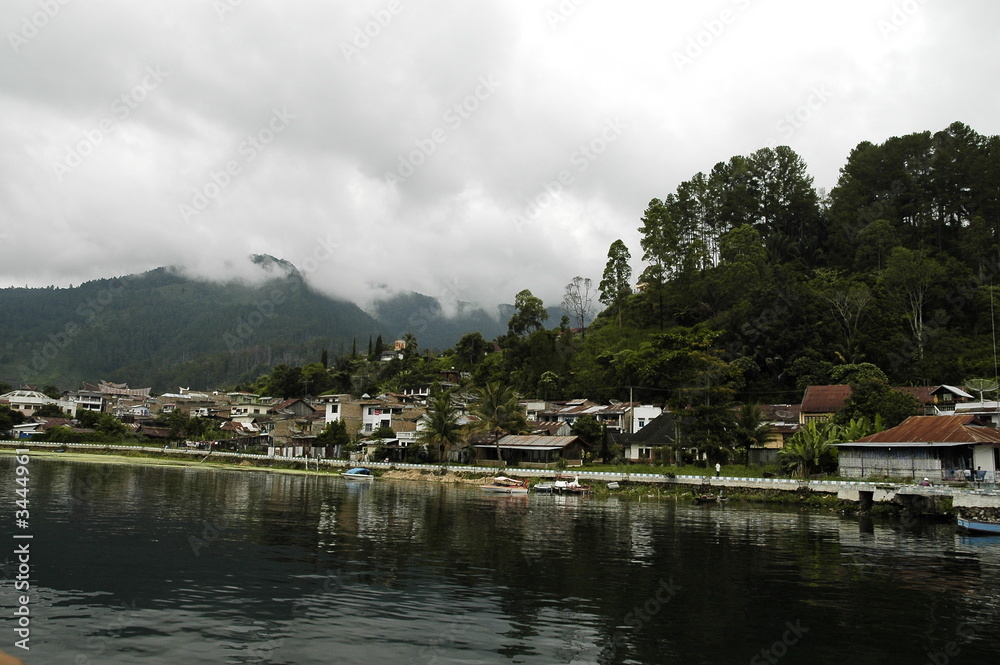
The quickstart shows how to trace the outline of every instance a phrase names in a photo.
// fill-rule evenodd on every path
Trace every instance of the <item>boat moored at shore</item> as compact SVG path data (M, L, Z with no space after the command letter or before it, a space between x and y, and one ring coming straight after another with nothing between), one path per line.
M1000 535L1000 521L994 521L979 519L964 518L959 515L957 522L958 527L972 533L979 534Z
M529 487L529 481L526 479L520 480L502 476L497 476L488 484L480 486L480 489L487 493L510 494L527 494Z
M537 492L541 493L562 494L585 494L591 492L591 486L579 484L579 475L571 478L559 476L553 482L545 482L536 484L533 489Z
M361 467L355 467L339 475L350 481L370 481L374 479L374 476L369 469Z

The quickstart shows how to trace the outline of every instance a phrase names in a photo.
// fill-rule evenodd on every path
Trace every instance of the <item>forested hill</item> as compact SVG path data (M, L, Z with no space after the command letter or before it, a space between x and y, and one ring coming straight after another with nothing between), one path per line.
M767 148L717 164L653 198L644 211L636 210L641 240L639 248L613 242L600 283L600 299L607 307L583 336L539 329L538 322L520 312L523 334L504 337L501 353L492 353L472 370L478 381L503 380L528 396L665 401L675 408L724 409L735 402L798 403L807 384L839 383L872 371L893 385L961 384L970 378L994 378L993 311L1000 315L1000 293L992 293L1000 280L1000 137L980 135L958 122L944 130L891 138L880 144L861 142L848 156L838 182L827 197L819 196L802 158L788 147ZM644 261L638 280L629 267L636 253Z
M944 130L894 137L880 144L862 142L849 154L838 181L825 200L817 194L802 159L789 148L764 149L716 165L709 173L698 173L665 196L651 201L642 217L643 292L620 302L634 328L713 331L714 349L738 377L731 386L745 399L793 399L804 384L831 382L836 366L861 362L875 363L897 384L960 383L968 377L994 377L993 308L1000 306L1000 296L991 296L993 286L1000 283L1000 137L980 135L959 122ZM629 369L649 376L651 355L642 356ZM604 352L607 364L614 367L614 356Z
M0 289L0 381L42 383L71 387L81 379L126 381L156 387L233 385L275 365L316 362L327 348L331 359L349 350L356 337L359 354L343 364L337 389L363 383L369 391L454 368L470 372L477 384L500 380L528 397L652 400L682 407L725 409L734 402L799 402L805 385L844 381L863 363L874 364L893 385L961 384L970 378L994 377L994 314L1000 307L1000 136L982 136L960 122L943 129L859 144L847 158L836 186L824 197L816 191L803 159L788 147L767 148L714 165L636 208L640 247L613 242L603 275L582 275L593 280L605 309L582 335L557 321L527 289L516 295L508 322L478 313L446 321L436 301L413 295L378 304L378 322L353 305L332 301L306 288L294 271L261 287L193 282L165 270L68 289ZM386 341L413 334L423 350L455 346L453 355L435 359L422 352L396 368L366 368L369 338L381 334ZM642 257L641 275L632 275L632 253Z
M332 353L349 349L354 337L380 334L379 324L353 304L334 301L309 289L294 270L255 287L235 282L223 284L188 279L164 268L138 275L89 282L74 288L0 289L0 379L14 385L51 383L66 388L76 388L80 381L112 380L175 391L178 385L213 386L237 380L278 363L318 360L324 347Z

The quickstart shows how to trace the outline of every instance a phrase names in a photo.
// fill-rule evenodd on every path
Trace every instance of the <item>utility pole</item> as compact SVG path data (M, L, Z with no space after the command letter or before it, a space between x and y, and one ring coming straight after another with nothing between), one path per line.
M630 384L629 389L630 389L629 404L629 434L634 434L634 415L633 392L633 388Z

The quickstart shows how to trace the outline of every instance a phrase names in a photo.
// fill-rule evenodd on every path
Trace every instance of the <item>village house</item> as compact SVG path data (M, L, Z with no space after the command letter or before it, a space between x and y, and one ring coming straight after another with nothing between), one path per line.
M538 420L545 422L565 422L572 428L576 421L587 415L597 418L599 413L607 407L585 399L576 399L574 400L550 402L545 410L538 413Z
M767 425L768 434L763 446L764 449L779 450L784 447L790 438L801 428L801 404L774 404L761 406Z
M803 396L800 407L799 422L804 425L810 422L825 422L831 419L846 403L852 392L851 385L841 384L839 385L812 385L807 387Z
M644 405L638 402L613 402L609 405L598 404L585 399L551 402L548 407L537 411L537 420L544 422L565 422L571 429L579 419L587 415L591 416L610 431L616 433L634 433L641 429L663 412L662 407L651 405Z
M498 449L504 463L529 468L556 468L562 461L568 466L581 466L583 462L583 454L586 446L578 436L570 436L507 435L494 442L484 442L475 444L477 462L488 464L497 462Z
M530 434L550 436L570 436L572 433L572 429L569 424L563 421L531 421L529 420L527 424L531 430Z
M0 396L0 403L5 403L13 410L18 411L25 416L31 417L41 406L54 405L67 415L74 417L77 411L77 402L63 399L54 399L40 392L32 390L14 390Z
M677 452L692 447L689 440L683 433L680 420L674 413L664 412L636 433L623 433L614 439L623 446L623 457L631 462L650 463L654 461L663 461L667 463L677 461ZM654 450L667 448L667 460L655 460Z
M953 411L954 415L974 415L983 421L989 423L995 427L1000 427L1000 402L996 401L980 401L955 404Z
M831 419L846 403L853 391L849 384L808 386L801 402L799 421L801 425L810 422L824 422ZM967 402L972 397L961 387L942 385L940 386L905 386L893 387L893 390L913 395L920 406L920 411L913 415L945 415L954 411L957 405Z
M955 413L958 408L974 401L975 398L962 387L942 385L930 391L930 404L934 412L926 415L946 415L950 413Z
M106 403L105 394L99 391L91 390L79 390L65 393L66 399L77 403L77 412L85 410L100 412L104 411Z
M844 476L859 478L880 477L921 479L925 477L934 482L960 480L983 480L995 483L997 470L1000 466L1000 431L973 415L952 415L948 416L912 416L898 426L853 442L839 444L839 473Z
M299 398L292 398L273 404L272 411L278 418L291 416L296 417L305 417L314 415L318 410L304 400Z

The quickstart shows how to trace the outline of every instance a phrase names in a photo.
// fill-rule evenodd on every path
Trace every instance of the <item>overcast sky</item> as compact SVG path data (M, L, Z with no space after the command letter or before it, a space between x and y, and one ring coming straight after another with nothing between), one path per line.
M649 1L631 0L361 1L301 0L5 0L0 7L0 146L0 286L62 286L176 264L201 277L224 278L246 274L246 255L266 252L297 264L317 288L363 305L392 292L414 290L449 301L508 302L524 287L554 306L576 274L599 282L610 243L622 237L641 272L638 223L646 204L720 161L770 145L787 144L804 157L817 187L830 189L855 144L964 122L982 134L1000 134L1000 54L995 43L1000 7L995 1L783 0Z

